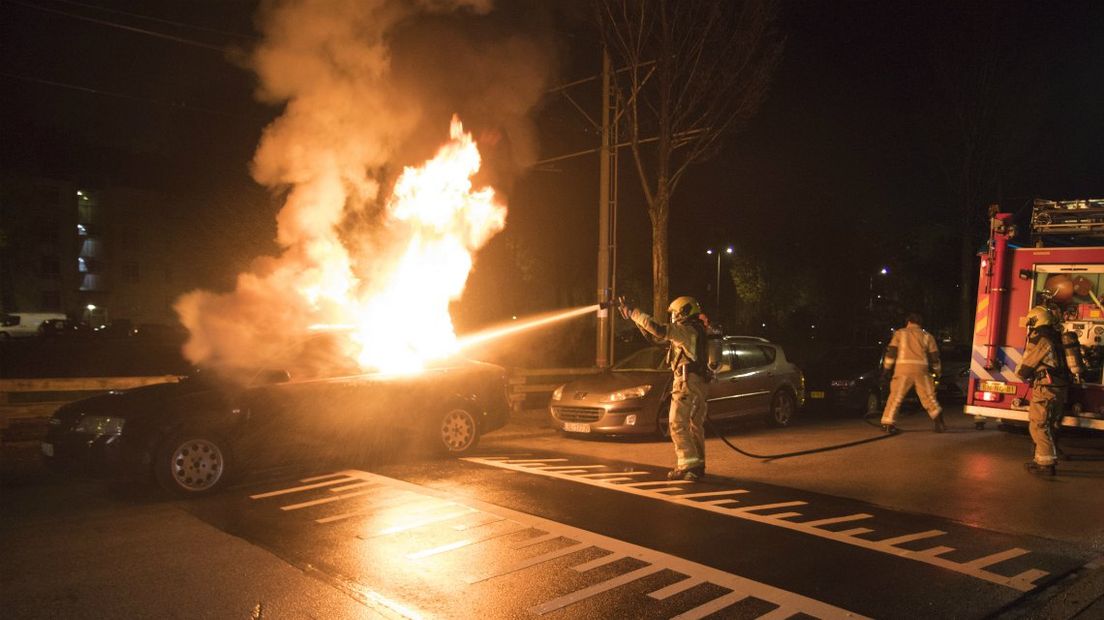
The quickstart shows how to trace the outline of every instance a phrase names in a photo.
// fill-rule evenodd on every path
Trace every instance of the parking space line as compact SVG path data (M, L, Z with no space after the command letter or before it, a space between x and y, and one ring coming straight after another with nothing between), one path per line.
M851 521L868 519L873 517L873 515L864 513L855 514L838 517L829 518L803 522L802 525L810 527L818 527L831 524L847 522Z
M339 493L349 489L360 488L368 487L369 488L377 487L378 485L373 483L363 482L359 482L357 483L351 484L343 486L330 488L329 491L332 492Z
M696 586L706 582L703 578L688 577L648 594L649 597L658 600L663 600L670 597L690 589Z
M894 546L907 542L945 535L947 532L940 530L930 530L926 531L889 538L878 541L879 543Z
M966 565L977 568L982 568L989 566L1029 553L1027 550L1020 548L1013 548L1005 551L992 554L966 563Z
M576 602L640 579L665 569L659 566L649 565L590 586L561 597L546 602L529 610L540 615L561 609Z
M527 529L524 525L513 523L516 527L497 532L491 531L472 538L463 539L459 541L409 554L406 557L413 560L419 559L462 548L482 542L505 536Z
M552 466L540 468L545 470L552 471L559 470L576 469L580 470L580 473L587 473L587 470L607 468L605 465L568 465L566 466Z
M690 610L685 617L703 617L708 609L722 609L745 596L753 596L790 612L829 620L862 619L860 615L801 595L748 579L688 560L539 517L469 498L458 499L447 492L352 469L345 474L386 487L392 495L387 501L404 500L429 511L449 506L464 508L467 515L476 515L470 524L453 526L453 530L490 526L479 534L429 548L410 551L404 557L413 561L458 550L479 543L527 531L537 534L510 546L513 550L523 550L543 542L562 540L558 548L514 562L499 560L502 564L483 573L463 578L470 585L513 573L592 548L605 555L569 567L581 573L628 558L643 562L643 566L534 606L528 611L540 614L548 613L663 571L669 571L682 576L676 582L655 590L648 595L655 600L663 600L704 583L718 586L725 593L706 604ZM367 506L356 514L368 514L379 506ZM328 517L328 519L347 518L355 513ZM734 592L748 593L736 598L731 597ZM412 501L410 495L421 499Z
M573 569L578 572L585 572L593 569L602 566L618 561L626 557L624 555L616 553L609 553L609 554L582 564L574 566Z
M535 556L499 569L474 577L468 577L466 581L470 584L476 583L507 574L519 571L546 562L562 557L573 554L593 546L588 543L580 543L576 543L560 549Z
M740 489L735 490L717 491L708 492L688 493L677 496L680 499L685 499L705 497L716 497L728 495L745 494L750 491Z
M432 524L450 520L476 512L475 510L469 509L465 509L424 518L414 521L389 527L367 536L363 535L359 536L361 539L365 539L396 534L423 527Z
M955 549L941 546L921 551L913 551L857 536L874 531L870 528L855 528L840 532L824 529L819 526L872 518L868 513L858 513L803 522L787 520L771 514L760 514L762 510L809 505L804 501L778 502L739 507L719 505L723 502L694 501L683 499L686 495L673 495L666 493L669 485L681 483L698 484L687 481L645 481L621 484L613 484L601 479L519 466L506 462L489 460L478 457L468 457L461 459L469 462L530 473L665 501L684 506L799 532L813 536L943 568L967 576L1024 592L1032 591L1037 586L1026 578L1010 577L985 569L996 562L989 562L988 557L968 562L959 562L939 556ZM1050 573L1021 573L1027 575L1045 575ZM887 540L900 540L899 536Z
M788 502L782 502L754 505L731 509L732 512L748 512L796 506L802 506L807 505L807 502L801 501L790 501ZM765 516L772 516L770 515L762 515Z
M953 547L943 546L937 546L926 549L909 553L915 555L927 557L936 557L955 550Z
M628 483L620 486L635 488L639 488L668 485L679 485L696 484L695 482L680 480L664 480L662 481L651 481Z
M281 506L280 509L284 511L298 510L304 508L338 501L350 498L365 495L371 491L365 490L356 492L332 496L300 503Z
M1012 578L1014 580L1030 584L1045 576L1050 574L1049 572L1038 569L1029 569L1019 574Z
M722 596L721 596L688 611L673 617L672 620L698 620L744 599L749 596L745 593L734 591Z
M250 496L250 499L256 500L318 488L322 488L338 484L349 482L355 482L355 480L347 477L309 484Z
M556 539L561 537L561 535L557 533L547 533L520 542L512 545L512 549L519 549L535 545L550 540Z
M777 519L785 519L802 516L804 513L796 512L785 512L781 513L775 513L767 516Z
M631 471L619 472L613 471L615 472L606 472L590 473L578 476L582 478L600 478L606 476L646 476L651 475L651 472L639 471ZM607 482L611 480L606 479Z
M545 459L507 459L503 461L507 463L524 466L528 464L540 464L552 462L567 462L568 458L549 458Z
M363 516L401 507L421 507L425 509L435 504L431 502L427 503L425 498L413 493L403 493L398 496L389 498L352 511L314 520L319 524L326 524L354 517Z
M873 531L872 529L863 527L854 528L837 532L835 534L842 536L859 536L857 535L868 533Z
M339 472L337 473L332 473L315 476L301 479L299 481L303 483L309 483L345 475Z
M727 499L722 499L712 500L701 502L686 502L689 504L699 504L715 506L720 506L724 504L735 504L742 503L738 500L729 498Z

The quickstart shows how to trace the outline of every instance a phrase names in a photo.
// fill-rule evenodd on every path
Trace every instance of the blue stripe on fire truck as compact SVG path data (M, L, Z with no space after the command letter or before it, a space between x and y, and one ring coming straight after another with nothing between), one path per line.
M992 380L1019 383L1021 381L1014 372L1022 357L1023 351L1014 347L998 347L996 357L997 367L991 370L985 368L986 354L989 347L985 345L976 345L972 347L971 372L975 378L982 380Z

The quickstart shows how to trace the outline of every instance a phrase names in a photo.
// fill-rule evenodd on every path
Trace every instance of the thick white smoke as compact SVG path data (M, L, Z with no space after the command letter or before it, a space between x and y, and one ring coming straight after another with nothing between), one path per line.
M235 290L224 293L193 291L180 298L175 307L190 336L183 352L193 363L242 367L290 364L317 352L317 338L312 344L308 329L312 324L348 322L349 307L342 301L370 290L401 242L379 221L381 194L399 168L416 155L426 158L425 146L445 142L451 112L471 110L495 136L504 136L522 153L533 150L526 116L543 92L552 58L546 47L504 33L474 41L462 29L492 9L488 0L283 0L264 3L257 19L265 38L253 53L251 65L259 79L258 97L267 102L285 105L284 113L265 129L251 166L254 179L287 197L276 219L280 256L259 258L250 272L239 274ZM434 46L443 43L454 48L450 68L436 67ZM348 342L330 341L337 357L353 355ZM439 36L419 35L421 22ZM472 84L487 84L486 93L473 92ZM391 42L400 39L398 59Z

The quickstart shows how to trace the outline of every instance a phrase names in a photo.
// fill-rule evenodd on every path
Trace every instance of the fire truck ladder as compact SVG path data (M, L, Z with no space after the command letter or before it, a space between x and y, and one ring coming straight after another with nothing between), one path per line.
M1059 201L1036 199L1033 204L1031 226L1034 239L1038 242L1042 236L1086 237L1104 239L1104 199L1090 199Z

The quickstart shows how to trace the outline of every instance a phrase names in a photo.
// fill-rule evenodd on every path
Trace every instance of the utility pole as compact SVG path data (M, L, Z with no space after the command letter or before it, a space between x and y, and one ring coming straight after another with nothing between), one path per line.
M602 65L602 102L600 136L599 215L597 297L600 304L610 301L615 295L612 269L613 264L615 229L613 211L615 207L615 182L611 177L611 168L615 169L616 148L611 148L614 142L610 124L611 110L616 104L611 86L611 69L609 54L603 48ZM609 306L599 308L597 316L596 355L596 367L601 368L610 367L612 353L613 315Z

